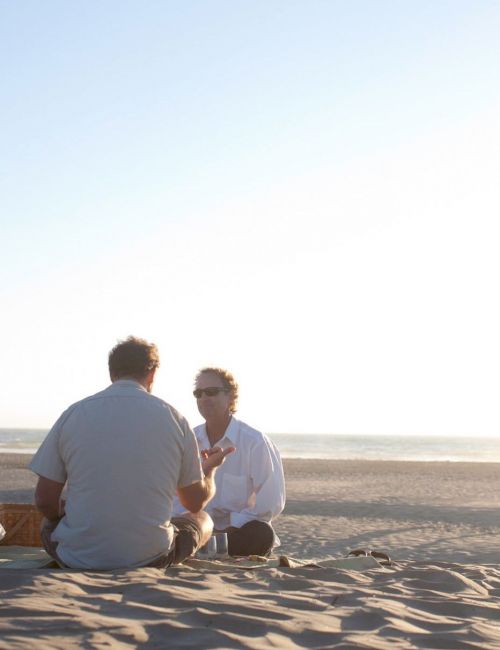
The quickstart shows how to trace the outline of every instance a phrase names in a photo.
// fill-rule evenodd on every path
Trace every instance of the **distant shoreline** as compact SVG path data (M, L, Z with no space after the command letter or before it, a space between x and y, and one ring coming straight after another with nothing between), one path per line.
M314 456L312 455L301 456L295 455L289 455L285 452L281 454L283 461L290 462L304 462L311 461L324 463L335 462L344 463L348 462L363 463L420 463L424 464L428 463L437 464L441 463L454 465L463 464L480 465L482 466L490 464L495 465L500 465L500 460L480 459L471 460L455 459L424 459L418 458L414 459L400 458L374 458L352 457L347 458L337 457L325 457L321 455ZM37 449L0 448L0 457L20 457L24 459L30 458L36 453ZM4 463L0 460L0 468Z
M500 463L500 437L426 436L411 436L344 434L282 434L273 433L268 435L279 450L283 459L310 460L339 460L425 462L478 462L482 463L495 462ZM21 430L17 432L0 429L0 453L30 455L35 454L45 437L44 431L36 434Z
M400 436L375 434L371 435L355 434L317 434L313 433L301 434L272 433L268 435L279 450L282 458L300 460L343 460L421 462L439 462L458 463L462 462L489 463L500 463L500 437L458 436L434 436L416 435ZM16 432L12 430L0 429L0 453L29 455L34 454L42 443L47 432L41 430L37 433L20 430Z

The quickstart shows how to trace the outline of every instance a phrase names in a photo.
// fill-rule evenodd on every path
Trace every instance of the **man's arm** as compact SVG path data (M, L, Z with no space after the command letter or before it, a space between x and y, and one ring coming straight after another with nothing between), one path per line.
M178 492L179 500L183 507L193 513L198 512L203 509L215 494L215 490L214 475L217 467L221 465L224 461L226 456L234 451L234 447L223 449L216 447L203 452L202 467L205 475L202 480L185 487L178 487L177 492Z
M60 510L60 497L65 483L60 483L41 476L39 477L35 491L35 505L48 520L55 521L59 520L63 513Z

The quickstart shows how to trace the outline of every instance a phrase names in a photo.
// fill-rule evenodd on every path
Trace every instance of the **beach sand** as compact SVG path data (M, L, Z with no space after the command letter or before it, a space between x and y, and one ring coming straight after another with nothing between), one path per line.
M409 648L500 648L500 463L478 463L306 460L285 460L288 504L275 526L283 544L275 553L320 563L331 558L341 558L355 548L373 549L390 554L394 564L364 569L267 567L244 570L227 566L203 568L186 566L166 570L143 569L103 572L59 570L0 569L0 648L138 647L247 648ZM29 456L0 454L0 502L31 502L35 478L26 468Z

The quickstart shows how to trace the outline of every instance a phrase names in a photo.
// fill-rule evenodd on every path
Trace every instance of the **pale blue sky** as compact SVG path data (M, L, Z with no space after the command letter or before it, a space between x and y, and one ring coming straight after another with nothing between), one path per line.
M107 385L106 354L118 339L132 333L157 341L163 361L154 392L174 404L195 425L199 420L191 394L193 373L204 364L226 365L241 383L240 416L263 430L355 433L500 434L499 254L500 84L500 3L491 1L250 2L10 1L0 1L0 213L2 241L0 268L1 331L3 338L0 426L49 426L68 404Z

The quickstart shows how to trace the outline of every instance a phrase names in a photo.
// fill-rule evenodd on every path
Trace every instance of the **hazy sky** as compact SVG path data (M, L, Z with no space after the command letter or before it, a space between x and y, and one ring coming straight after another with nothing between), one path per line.
M191 393L194 372L209 363L233 370L241 385L240 417L267 432L415 433L500 435L500 220L500 3L496 0L374 0L130 1L0 1L0 235L1 427L48 427L69 404L108 385L107 353L117 340L133 333L157 342L163 363L153 392L175 405L194 425L200 421Z

